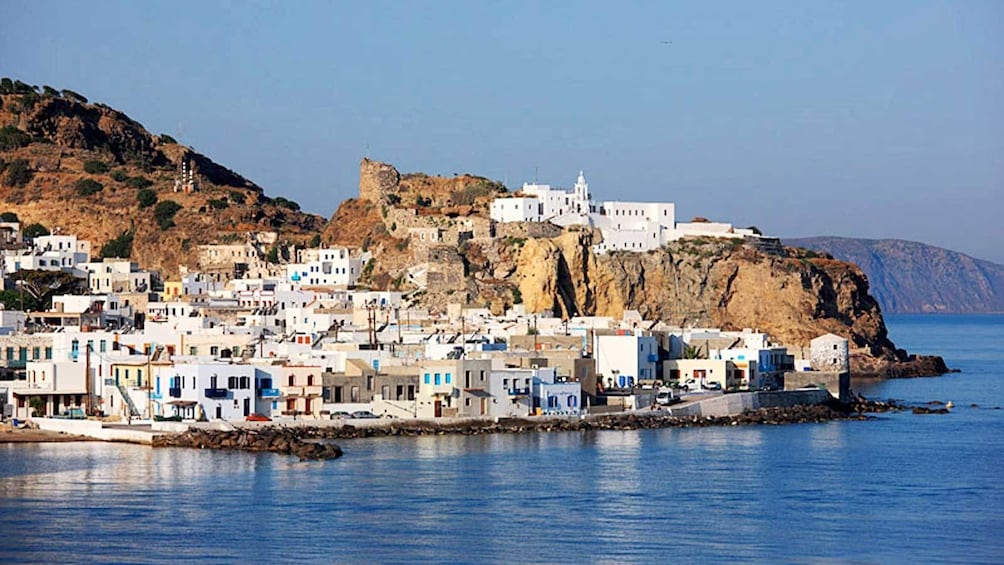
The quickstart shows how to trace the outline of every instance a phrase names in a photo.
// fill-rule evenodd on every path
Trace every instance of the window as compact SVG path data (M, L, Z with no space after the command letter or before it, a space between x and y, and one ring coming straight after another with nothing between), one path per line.
M446 374L445 372L445 384L451 384L451 373L447 372Z
M34 347L33 350L33 356L32 358L36 360L41 358L40 357L40 348L38 347Z
M424 373L424 384L429 385L430 383L430 373Z
M440 385L441 383L441 374L439 373L435 373L434 376L434 384L436 385Z
M52 348L51 346L47 346L46 348L45 346L45 359L47 360L51 360L52 358Z
M239 381L239 379L235 376L230 376L228 379L228 388L231 389L238 389Z
M352 386L350 390L350 402L355 403L359 402L359 386Z
M288 386L294 386L295 382L295 376L291 374L291 375L288 376Z

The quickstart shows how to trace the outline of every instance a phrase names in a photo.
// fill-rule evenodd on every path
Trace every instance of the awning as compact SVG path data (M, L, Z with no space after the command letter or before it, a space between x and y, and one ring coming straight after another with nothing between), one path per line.
M490 393L482 389L464 389L464 392L476 397L483 398L489 398L493 396Z
M166 403L167 405L182 406L192 406L197 404L197 401L185 400L174 400Z

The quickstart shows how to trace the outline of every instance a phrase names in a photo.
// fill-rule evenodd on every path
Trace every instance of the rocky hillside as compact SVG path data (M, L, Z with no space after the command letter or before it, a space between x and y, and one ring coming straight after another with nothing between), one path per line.
M425 207L399 195L405 178L389 165L366 160L361 164L360 198L344 202L325 230L326 239L339 244L365 244L375 257L365 281L377 287L413 290L415 301L432 309L444 309L447 303L458 301L490 307L496 313L521 302L531 312L554 312L563 316L588 315L620 316L625 309L638 310L643 316L683 326L713 326L729 329L760 328L789 346L807 346L810 339L829 331L851 340L856 374L933 374L945 369L939 358L914 359L890 342L879 307L869 292L868 280L857 266L789 247L770 254L736 239L688 238L656 251L644 253L622 252L594 254L591 246L599 241L599 233L586 229L546 230L544 225L490 225L476 206L468 215L436 212L427 216ZM438 186L439 198L456 189L453 179L424 177L424 186ZM417 240L432 225L442 240L434 244ZM424 285L417 272L428 278Z
M787 244L814 250L859 265L868 278L872 293L885 312L904 313L940 312L953 313L1004 312L1004 266L970 257L961 253L916 242L889 239L875 240L832 237L815 237L811 238L786 240Z
M102 104L92 104L74 91L34 87L4 78L0 83L0 211L16 215L24 227L37 223L51 231L59 230L91 241L96 251L113 239L119 244L108 248L107 253L124 250L144 267L161 270L166 277L174 274L180 264L195 265L197 245L234 237L249 231L277 231L288 241L307 241L325 225L321 217L300 212L297 204L282 198L268 198L261 187L165 135L154 135L123 113ZM183 165L192 167L197 191L190 193L174 190Z

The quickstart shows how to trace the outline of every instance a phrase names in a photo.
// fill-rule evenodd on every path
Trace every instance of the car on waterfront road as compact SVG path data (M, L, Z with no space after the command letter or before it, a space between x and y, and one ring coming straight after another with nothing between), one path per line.
M657 394L655 400L658 405L663 406L668 406L681 401L681 398L674 393L671 389L661 389Z
M351 418L356 419L375 419L379 417L370 411L356 411L351 413Z
M330 414L330 419L337 419L352 418L351 414L345 411L335 411Z

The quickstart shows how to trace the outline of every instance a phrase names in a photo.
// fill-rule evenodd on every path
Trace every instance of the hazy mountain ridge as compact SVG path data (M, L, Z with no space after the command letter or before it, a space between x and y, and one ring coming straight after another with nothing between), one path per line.
M977 259L962 253L918 242L894 239L864 239L821 236L819 237L784 239L785 244L827 253L838 259L858 264L867 275L872 293L886 313L973 313L1004 312L1004 266L988 261Z

